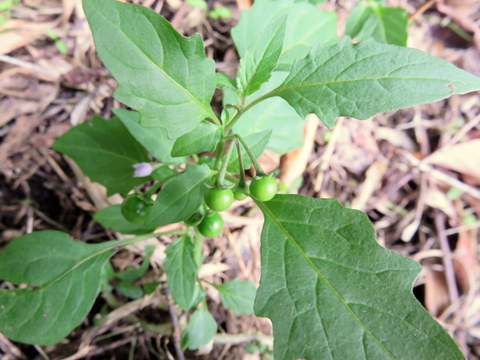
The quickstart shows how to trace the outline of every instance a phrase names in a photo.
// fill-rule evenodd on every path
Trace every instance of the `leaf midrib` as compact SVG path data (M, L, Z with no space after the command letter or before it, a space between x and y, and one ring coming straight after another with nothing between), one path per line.
M286 238L304 259L305 261L337 298L340 302L364 330L387 355L392 359L397 360L397 359L382 343L368 328L350 307L348 303L336 289L320 271L310 259L300 245L288 231L269 208L265 206L263 202L255 201L265 215L265 212L284 234Z

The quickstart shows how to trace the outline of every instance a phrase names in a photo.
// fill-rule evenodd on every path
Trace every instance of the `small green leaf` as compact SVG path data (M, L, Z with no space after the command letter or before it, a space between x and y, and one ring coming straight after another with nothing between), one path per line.
M100 58L119 83L115 96L119 101L140 112L141 116L140 122L143 126L163 128L170 138L175 138L193 129L206 117L216 118L210 106L215 88L215 78L214 61L205 57L203 42L200 35L196 34L188 38L182 36L162 16L147 8L132 4L127 4L111 0L83 0L83 6L94 37L96 48Z
M256 158L259 158L265 149L269 141L272 131L270 130L267 130L245 137L244 140L247 144ZM238 173L239 169L238 159L238 155L237 151L233 151L230 159L228 167L228 171ZM241 147L242 151L242 155L244 163L245 168L250 167L252 163L246 151Z
M168 138L166 131L162 128L149 128L143 127L140 123L140 113L116 108L112 111L122 122L131 134L138 142L144 146L146 150L161 162L168 164L180 163L185 162L185 159L174 158L170 155L175 141L172 139Z
M217 332L217 325L215 320L208 310L205 304L200 309L195 311L182 335L181 346L183 349L188 348L192 350L197 349L211 341Z
M241 59L237 75L237 79L239 86L243 91L243 95L249 95L258 90L262 84L270 78L272 72L276 67L282 50L282 46L284 38L286 25L286 15L277 18L273 18L267 26L266 26Z
M253 314L253 308L256 292L256 288L252 282L246 282L235 279L216 287L220 293L223 306L234 311L237 315L246 314Z
M223 89L223 88L227 88L233 91L236 91L237 89L235 80L231 78L227 75L223 73L217 71L216 76L216 88Z
M127 194L133 187L145 182L149 178L133 178L133 164L149 161L146 151L132 136L120 120L116 117L108 120L96 116L89 122L83 123L72 128L56 140L53 146L55 150L71 157L91 180L103 184L106 188L109 196L115 193Z
M248 49L252 48L253 44L272 19L287 15L287 21L281 56L279 60L279 69L289 70L295 59L306 56L313 45L319 43L326 45L331 45L338 41L336 21L336 13L324 11L307 2L296 3L294 0L278 0L272 1L264 0L255 2L251 9L243 11L239 22L232 30L232 37L239 53L243 59Z
M211 175L210 169L205 165L190 165L184 172L170 181L158 195L156 200L145 221L145 226L154 228L165 225L182 221L190 217L200 206L204 202L203 195L206 187L205 183Z
M279 154L283 154L295 149L300 148L303 144L304 119L283 99L279 97L274 97L263 101L246 111L232 129L244 137L266 130L271 130L272 134L266 148L271 150ZM285 79L288 74L287 72L274 72L270 80L262 85L259 90L247 98L248 103L258 98L279 86ZM230 93L225 95L230 98Z
M422 268L415 262L383 248L376 242L374 227L363 212L344 208L338 201L331 199L315 199L297 195L278 195L271 201L259 204L265 218L261 242L262 275L255 303L255 313L259 316L268 317L272 320L275 340L274 347L274 359L285 360L301 359L314 360L321 358L334 360L395 359L399 360L464 359L456 344L448 334L427 312L412 294L412 284Z
M122 272L113 274L115 277L124 281L128 282L132 282L140 278L145 274L148 269L150 265L150 258L152 254L156 247L151 245L145 247L145 256L143 261L140 267L136 268L130 268Z
M165 183L177 176L178 174L176 170L172 169L165 165L157 167L153 172L152 171L151 177L161 183Z
M366 119L378 113L439 100L443 99L453 94L462 94L480 89L480 79L456 67L448 62L417 50L379 43L371 39L357 44L352 44L347 37L339 43L329 47L315 46L307 57L296 61L289 76L278 88L271 92L269 96L281 96L303 117L313 112L328 126L332 126L337 117L344 116Z
M0 291L0 332L16 341L40 345L52 345L59 342L81 323L90 310L98 294L102 280L101 274L108 259L112 255L110 243L90 244L73 241L67 234L56 231L43 231L25 235L14 240L0 254L0 279L15 284L26 284L34 287Z
M213 152L217 144L220 140L222 136L223 128L208 121L203 121L194 129L178 138L175 142L172 151L172 156L186 156L203 152Z
M194 239L187 235L177 239L168 246L165 252L167 256L164 262L164 269L166 273L169 288L176 303L187 312L193 306L197 296L196 285L196 276L200 265L195 258L195 248Z
M125 296L131 299L137 299L141 298L144 294L142 288L139 286L131 283L127 281L120 281L117 285L117 290Z
M359 3L352 12L347 21L345 33L352 38L356 38L361 41L372 38L379 42L403 46L407 46L408 28L408 13L405 9L393 7L387 7L370 3Z
M134 224L127 221L123 216L121 212L121 205L113 205L102 209L94 214L93 218L104 227L123 234L131 234L138 235L150 233L154 231L156 227L147 227L143 225Z

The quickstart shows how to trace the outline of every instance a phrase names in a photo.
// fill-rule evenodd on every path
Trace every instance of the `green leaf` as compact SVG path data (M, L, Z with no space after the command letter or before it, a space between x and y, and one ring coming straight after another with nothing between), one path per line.
M246 282L235 279L234 280L228 281L217 287L217 289L220 293L223 306L234 311L237 315L246 314L253 314L253 308L256 292L256 288L252 282Z
M67 234L55 231L43 231L22 236L10 242L4 251L0 253L0 279L16 284L26 284L34 287L0 291L0 332L13 340L25 343L41 345L52 345L59 342L81 323L90 310L98 294L102 279L101 272L111 253L109 243L89 244L73 241Z
M182 335L181 346L183 349L188 348L192 350L197 349L206 344L215 336L217 329L217 325L215 320L208 310L205 304L200 309L195 311L186 328Z
M155 249L155 246L151 245L145 247L145 256L143 261L140 267L136 268L130 268L122 272L116 273L113 275L117 278L127 282L132 282L140 278L145 274L148 269L150 265L150 258L152 254Z
M245 136L244 141L245 141L256 158L259 158L265 149L269 141L272 131L270 130L266 130L246 137ZM238 162L238 151L233 151L230 159L228 167L228 171L238 173L240 169ZM241 147L242 151L242 155L244 163L244 167L246 168L250 167L252 163L247 153L243 147Z
M407 46L408 28L408 13L405 9L393 7L387 7L370 3L359 3L352 12L349 17L346 26L345 34L360 41L372 38L379 42L403 46Z
M202 152L213 152L217 144L220 140L223 134L223 128L210 122L203 121L194 129L178 138L175 142L172 151L172 156L185 156L195 154Z
M72 128L56 140L53 146L55 150L71 157L91 180L103 184L107 189L108 196L117 193L126 194L134 187L143 183L149 178L133 178L133 164L149 161L146 151L132 136L122 122L117 117L107 120L96 116L89 122L83 123Z
M200 265L195 258L195 248L194 239L187 235L177 239L168 246L165 252L167 256L164 262L164 269L166 273L169 288L176 303L187 312L192 307L197 297L196 284L196 276Z
M304 119L283 99L279 97L273 97L265 100L256 105L245 112L233 128L234 131L244 137L266 130L271 130L272 134L266 148L274 151L280 155L301 147L303 143L303 139ZM285 79L288 74L287 72L274 72L270 80L262 85L259 90L247 98L247 104L255 100L279 86Z
M131 234L138 235L150 233L154 231L156 227L147 227L143 225L134 224L127 221L123 216L121 212L121 205L113 205L102 209L94 214L93 218L104 227L123 234Z
M122 122L134 138L153 156L158 159L158 161L168 164L181 163L185 162L185 158L175 158L170 155L175 141L172 139L168 138L166 131L162 128L149 128L143 127L140 123L140 113L117 108L112 111Z
M117 285L117 290L125 296L131 299L137 299L141 298L144 294L144 293L141 287L137 285L131 283L127 281L120 281Z
M285 81L267 96L281 96L303 117L313 112L328 126L332 126L338 116L347 116L359 119L366 119L378 113L415 105L427 103L443 99L453 94L461 94L480 89L480 79L458 68L444 60L429 55L417 50L379 43L371 39L358 44L352 44L347 37L336 45L329 47L315 46L308 56L295 62L291 72Z
M279 60L279 69L289 70L295 59L303 57L308 54L311 47L315 44L320 43L326 45L331 45L338 41L336 22L336 13L324 11L307 2L298 3L292 0L277 0L273 1L265 0L256 0L251 9L243 11L239 22L232 30L232 37L239 53L242 58L246 55L247 50L251 48L258 37L258 34L262 33L272 19L284 16L287 16L287 21L281 56Z
M215 78L214 61L205 57L203 42L200 35L196 34L189 38L183 37L162 16L147 8L131 4L126 4L111 0L83 0L83 6L93 34L97 51L103 62L119 83L115 96L119 101L140 112L141 116L140 122L143 126L163 128L170 138L175 138L193 129L206 117L215 118L210 104L215 88Z
M255 303L255 314L272 319L275 340L274 347L275 360L299 359L315 360L320 358L345 360L368 359L426 360L437 359L464 359L459 349L447 333L426 311L413 295L411 287L421 268L419 264L381 247L376 241L374 228L366 215L359 211L346 209L338 201L331 199L315 199L297 195L278 195L267 203L258 203L265 217L261 247L262 275Z
M177 171L168 167L168 166L165 165L157 167L152 173L151 176L154 180L156 180L162 184L167 182L173 178L178 175Z
M232 79L227 75L223 73L219 72L218 72L214 75L216 75L216 88L223 89L223 88L227 88L233 91L236 91L236 83L234 79Z
M205 183L211 175L210 169L205 165L190 165L184 172L170 181L158 195L156 200L145 221L145 226L154 228L165 225L182 221L190 217L200 206L204 202L203 195L206 187Z
M243 91L243 95L249 95L258 90L262 84L270 78L272 72L276 67L282 50L282 46L284 38L286 25L286 15L277 18L273 18L267 26L266 26L241 59L237 75L237 79L239 86Z

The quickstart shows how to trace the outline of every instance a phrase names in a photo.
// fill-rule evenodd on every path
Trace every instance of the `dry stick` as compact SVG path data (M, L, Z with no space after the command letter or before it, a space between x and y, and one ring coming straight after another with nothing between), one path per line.
M408 21L408 22L412 22L426 11L438 1L436 0L430 0L428 1L427 1L415 11L415 13L409 16Z
M174 343L175 350L178 360L185 360L184 354L182 350L180 345L181 339L181 332L178 321L177 312L168 288L164 288L164 293L167 298L168 304L168 308L170 315L172 323L173 329L172 336Z
M459 295L456 282L452 255L451 250L449 246L447 237L445 233L445 216L440 210L435 210L434 219L438 234L440 245L443 255L443 260L445 268L445 273L449 295L451 303L457 303L459 299Z

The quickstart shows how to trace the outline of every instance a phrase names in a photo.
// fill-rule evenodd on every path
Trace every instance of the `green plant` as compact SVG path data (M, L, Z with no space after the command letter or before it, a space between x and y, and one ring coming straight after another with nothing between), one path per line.
M147 216L151 206L140 196L136 194L131 194L126 197L123 201L121 207L121 212L125 219L130 222L134 224L143 224Z
M203 260L201 234L212 237L221 233L224 221L217 212L193 217L203 206L206 188L222 184L249 193L245 172L252 164L261 180L253 180L250 189L264 217L261 245L262 273L258 292L252 283L237 280L211 285L219 292L224 306L238 313L252 313L272 319L275 340L274 353L275 359L464 359L455 342L412 296L411 286L421 269L419 264L381 247L375 240L375 230L365 214L345 208L337 200L278 194L267 202L261 201L275 192L261 183L273 184L256 159L268 148L281 154L300 146L304 117L312 112L330 127L339 115L366 119L377 113L442 99L454 94L480 90L480 80L445 61L413 49L391 44L393 36L375 36L355 44L349 38L337 39L335 13L323 11L304 0L257 1L252 9L245 12L231 34L241 59L236 80L215 71L214 61L205 57L201 36L183 37L161 16L143 7L109 0L83 0L83 4L100 57L119 83L115 98L136 111L116 109L111 120L94 117L91 122L75 126L55 142L54 148L74 159L87 176L105 186L109 195L118 193L126 197L133 188L152 204L142 223L128 222L119 205L107 207L93 216L103 226L135 237L95 244L74 241L66 234L54 231L32 233L13 240L0 254L0 279L22 287L0 290L0 331L15 341L44 345L58 342L85 318L102 286L112 275L107 264L115 249L153 237L180 235L167 248L164 269L171 294L180 308L194 313L183 331L181 345L192 350L205 344L216 334L217 326L207 307L204 279L198 278L198 270ZM368 9L351 16L352 37L366 38L363 22L374 13L376 21L391 13L368 3ZM223 90L223 109L218 114L211 105L215 88ZM157 227L185 221L194 225L174 231L156 232Z

